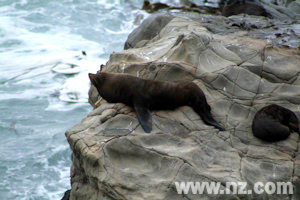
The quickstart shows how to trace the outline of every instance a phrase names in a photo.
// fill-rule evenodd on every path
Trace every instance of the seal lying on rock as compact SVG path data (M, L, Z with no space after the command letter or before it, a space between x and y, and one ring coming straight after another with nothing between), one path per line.
M263 16L271 18L273 18L271 14L268 13L265 9L262 4L261 5L258 1L242 0L231 0L227 1L222 11L222 15L226 17L228 17L232 15L237 15L243 13L250 15Z
M130 75L99 72L96 74L88 74L92 84L96 87L99 94L102 97L107 101L111 103L116 103L120 102L128 105L134 107L138 118L145 132L150 133L152 129L152 116L149 110L159 110L174 109L181 106L187 105L192 107L201 117L206 123L214 126L222 131L226 130L214 120L210 112L211 108L207 103L204 93L195 83L188 81L181 80L175 81L163 81L149 80L136 77Z
M289 137L291 131L299 132L298 120L296 115L290 110L274 104L273 104L263 108L257 112L253 120L252 127L252 132L256 137L269 142L278 141L283 140Z

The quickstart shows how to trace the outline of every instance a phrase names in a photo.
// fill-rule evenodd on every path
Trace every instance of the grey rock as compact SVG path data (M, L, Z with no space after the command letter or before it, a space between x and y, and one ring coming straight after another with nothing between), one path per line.
M65 133L72 150L71 182L72 188L69 199L216 199L300 199L300 166L299 135L293 132L287 140L271 143L265 142L254 137L251 130L252 121L257 111L263 107L274 103L291 110L300 118L300 86L299 49L279 46L275 38L265 38L264 31L270 28L268 24L279 27L284 26L292 29L296 24L289 22L269 21L263 17L235 16L228 18L201 15L197 18L184 16L171 17L167 15L165 20L170 22L164 24L156 34L145 36L140 32L133 36L129 36L130 47L120 52L113 53L103 70L115 73L126 73L150 79L161 80L185 79L194 81L203 91L212 109L212 115L227 131L221 131L204 123L200 117L188 106L180 107L174 110L166 110L152 111L153 119L153 129L150 135L145 133L138 120L133 108L120 103L114 104L103 101L97 94L95 88L91 87L89 100L95 109L80 123ZM191 194L178 194L175 182L221 182L220 188L225 190L226 182L247 182L246 190L253 190L255 182L292 182L294 194L236 194L232 191L228 194ZM255 24L255 20L259 21L257 25L259 29L242 30L231 24ZM219 30L227 30L221 34ZM210 28L214 24L217 28Z
M294 1L290 3L287 8L294 12L295 13L300 14L300 1Z
M166 16L165 14L159 14L157 15L152 15L148 18L142 22L142 24L131 33L128 39L125 43L124 48L125 50L134 47L136 47L136 45L141 46L141 42L143 45L149 40L156 36L166 24L175 17L170 15Z

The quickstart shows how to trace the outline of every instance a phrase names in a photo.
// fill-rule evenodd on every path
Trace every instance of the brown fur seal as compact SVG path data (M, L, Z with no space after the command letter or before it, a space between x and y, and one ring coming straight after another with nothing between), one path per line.
M169 6L167 4L161 3L160 2L156 3L150 4L149 0L144 0L144 1L143 5L142 10L145 10L149 12L150 13L152 13L158 11L160 9L169 8Z
M145 132L150 133L152 129L152 116L149 110L159 110L174 109L181 106L187 105L192 107L201 117L206 123L214 126L222 131L226 130L214 120L210 112L211 108L207 103L204 93L195 83L188 81L181 80L175 81L163 81L149 80L136 77L129 75L99 72L96 74L88 74L92 84L97 88L99 95L109 102L114 103L120 102L128 105L134 107L138 118Z
M277 105L273 104L263 108L257 112L253 120L252 129L254 136L263 140L271 142L283 140L289 137L291 131L299 132L298 120L296 115L292 111Z
M224 7L222 11L222 15L226 17L228 17L232 15L237 15L243 13L250 15L263 16L271 18L273 18L271 14L268 13L265 9L262 4L261 5L258 1L254 1L236 0L230 0L226 2Z

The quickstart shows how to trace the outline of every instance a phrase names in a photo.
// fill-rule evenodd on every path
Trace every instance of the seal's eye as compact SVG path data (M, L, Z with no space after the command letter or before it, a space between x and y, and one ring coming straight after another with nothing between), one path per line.
M107 79L101 75L96 74L94 80L97 85L100 85Z

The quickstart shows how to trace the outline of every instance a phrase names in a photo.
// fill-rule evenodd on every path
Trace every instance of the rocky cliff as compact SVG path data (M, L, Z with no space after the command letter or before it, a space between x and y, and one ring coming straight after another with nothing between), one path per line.
M250 17L246 15L233 16L228 18L217 16L192 14L178 15L161 14L152 16L148 19L130 35L125 45L126 50L112 54L107 64L100 69L105 72L126 73L144 78L158 80L169 80L184 79L193 81L204 91L213 116L227 131L221 131L204 123L200 117L189 106L180 107L175 110L152 110L153 122L151 134L145 133L138 120L133 108L120 103L114 104L101 100L95 88L91 85L89 101L95 109L80 123L65 133L72 150L71 182L72 186L71 199L221 199L300 199L300 162L299 135L293 132L287 140L271 143L264 142L254 137L251 130L252 121L257 111L267 105L275 103L291 110L300 118L300 64L299 47L300 24L294 21L279 21L262 17ZM268 194L264 192L260 194L235 194L233 190L228 194L210 194L206 191L202 194L178 194L175 182L221 182L220 189L225 189L226 182L247 182L245 191L252 190L256 182L274 182L291 182L293 186L293 194Z

